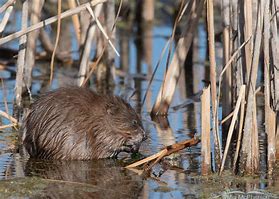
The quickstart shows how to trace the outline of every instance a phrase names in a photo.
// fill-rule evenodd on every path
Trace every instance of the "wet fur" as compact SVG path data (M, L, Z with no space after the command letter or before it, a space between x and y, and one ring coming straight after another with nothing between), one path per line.
M113 157L122 151L130 152L137 151L141 142L145 137L145 133L139 116L129 104L119 97L111 95L99 95L89 89L88 88L61 88L43 95L32 105L30 111L24 120L23 125L23 143L31 157L47 159L75 159L86 160Z

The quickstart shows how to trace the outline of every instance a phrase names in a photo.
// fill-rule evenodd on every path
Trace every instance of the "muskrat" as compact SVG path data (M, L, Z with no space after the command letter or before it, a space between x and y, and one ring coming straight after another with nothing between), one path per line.
M23 121L23 145L31 157L45 159L85 160L117 157L120 152L129 152L127 153L137 152L141 143L146 137L145 132L140 117L130 105L118 96L110 95L102 95L94 92L87 88L74 87L74 88L67 87L55 90L42 95L39 99L32 104L29 112Z

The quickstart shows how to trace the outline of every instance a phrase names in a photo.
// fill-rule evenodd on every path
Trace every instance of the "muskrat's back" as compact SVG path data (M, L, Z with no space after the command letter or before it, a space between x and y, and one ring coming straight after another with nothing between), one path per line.
M88 89L75 87L76 88L62 88L42 95L36 102L31 105L30 111L23 122L23 141L24 145L31 157L50 159L80 159L84 160L89 159L113 157L122 151L129 152L137 151L141 143L145 137L145 133L139 116L129 104L119 97L111 95L100 95Z

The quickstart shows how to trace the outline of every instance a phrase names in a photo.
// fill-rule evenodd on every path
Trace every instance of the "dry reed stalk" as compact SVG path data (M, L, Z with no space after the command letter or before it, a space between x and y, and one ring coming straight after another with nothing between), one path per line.
M244 25L243 8L244 10L243 5L245 3L239 3L239 1L237 0L231 0L230 2L231 18L231 35L230 39L231 43L231 52L232 52L236 51L244 40L243 31ZM236 103L237 97L239 94L240 87L244 84L248 85L247 84L245 80L244 82L245 76L244 72L245 70L245 50L246 49L242 50L237 59L235 59L232 63L233 78L232 79L233 90L232 95L232 105ZM249 38L251 38L251 34Z
M207 175L210 173L211 169L211 154L210 135L210 125L211 121L210 114L210 86L206 87L208 88L203 89L203 92L201 96L201 152L202 162L201 171L202 175Z
M179 65L178 51L177 49L181 48L185 49L179 56L182 62L185 61L187 55L195 34L199 18L201 16L204 4L204 0L197 0L192 4L196 4L191 7L191 15L189 21L189 25L184 29L182 35L184 36L178 40L175 51L168 70L161 86L155 102L152 109L151 113L153 116L160 115L166 115L167 113L174 94L176 85L178 81L181 71L181 67L184 65ZM167 82L167 84L164 83Z
M0 109L0 114L3 118L4 117L12 122L12 123L17 124L18 124L18 123L17 119L16 119L5 112L1 110Z
M94 63L89 65L91 65L90 68L91 68L87 76L84 80L81 86L81 87L85 86L85 85L88 81L91 76L92 75L104 54L106 48L108 44L109 43L106 43L103 48L96 62L92 62ZM117 13L115 18L113 28L112 26L112 31L114 30L115 26L121 10L122 6L123 0L121 0L120 3Z
M272 12L271 25L271 46L272 46L271 50L273 55L272 56L272 60L273 64L272 68L273 74L273 86L272 90L273 96L272 95L273 101L274 110L279 111L279 68L278 70L279 62L279 55L278 57L279 52L279 48L278 29L277 25L278 23L278 1L276 6L276 1L271 1L272 3L271 8ZM276 15L277 13L277 17L273 17Z
M8 21L13 9L15 1L14 3L10 4L11 5L7 8L2 20L0 24L0 35L2 35L2 33L4 30L6 26Z
M226 116L226 117L222 119L221 124L223 124L230 119L233 115L234 111L230 113Z
M5 37L0 39L0 46L23 35L28 33L46 26L47 25L49 25L57 21L57 16L53 16L36 24L29 27L21 30L15 33L9 35ZM95 5L108 1L106 0L93 0L89 2L81 5L73 9L68 10L62 13L61 14L61 19L77 14L87 9L87 6L97 6Z
M143 3L142 16L145 21L152 21L154 18L154 0L145 0L141 3Z
M183 14L186 10L187 7L187 9L189 14L186 16L188 20L186 24L188 24L190 16L194 9L193 2L192 0L192 4L188 3L184 4L184 3L185 2L181 1L180 7L174 23L170 40L169 49L168 51L164 77L161 88L157 97L155 104L154 104L151 112L151 116L155 116L161 114L161 115L165 114L166 116L169 106L168 102L162 102L162 99L169 96L171 99L174 92L174 90L170 90L172 91L171 93L165 92L165 83L170 81L168 80L170 79L174 79L173 76L177 75L179 72L178 77L182 70L181 68L180 70L180 65L183 65L185 59L184 54L185 50L187 50L183 45L177 46L177 47L173 55L173 60L177 60L171 65L171 70L175 71L171 73L168 71L169 67L169 63L173 46L174 38L177 27L178 24ZM177 78L176 82L168 83L167 86L171 86L174 88L178 82ZM184 26L185 30L187 29L186 25L185 27ZM164 109L163 111L159 110L160 109ZM159 111L163 112L159 114ZM167 74L172 74L172 76L170 75Z
M39 30L31 32L30 32L27 37L27 43L25 60L24 73L24 83L26 84L25 86L28 90L31 86L32 82L32 71L35 64L36 44L39 33ZM33 0L29 3L31 3L30 14L30 24L33 25L38 23L41 19L41 14L42 8L44 4L44 0Z
M0 126L0 130L6 129L9 128L14 127L18 124L7 124L9 125L4 125Z
M51 84L53 79L54 67L55 56L57 49L60 36L61 26L61 18L62 4L62 0L57 0L57 30L55 42L53 52L51 57L50 70L50 77L49 84Z
M9 1L5 1L7 2L1 6L0 9L0 13L4 12L7 8L13 4L15 4L15 1L17 0L7 0Z
M250 36L234 53L223 68L220 74L218 79L219 79L218 95L217 104L217 106L219 106L220 100L221 88L223 77L223 76L228 68L230 67L232 62L233 62L237 55L239 55L239 54L244 46L249 42L252 37Z
M231 29L230 18L230 1L228 0L222 0L222 7L223 15L222 13L223 19L223 50L223 65L224 67L226 63L228 63L231 53L230 44L231 43L230 39L231 35L230 33ZM224 118L231 112L232 108L232 68L229 66L224 75L224 82L222 92L222 118ZM222 133L227 132L229 126L229 122L226 122L222 123Z
M41 29L39 34L39 38L43 49L49 54L52 54L54 49L54 47L50 37L47 32L43 29ZM55 54L56 59L62 62L63 62L68 59L70 55L68 54L62 53L64 52L60 53L60 51L56 51L56 56Z
M267 141L268 146L267 147L267 153L268 169L268 173L271 174L272 174L274 166L276 159L276 150L278 150L276 147L276 112L275 112L269 107L264 107L268 110L265 110L265 114L269 114L265 117L268 118L266 122Z
M93 14L90 26L87 33L81 58L80 67L78 75L79 79L78 80L78 85L81 86L84 84L87 67L90 59L90 54L92 43L93 38L96 32L96 25L94 16ZM104 4L100 4L95 7L95 13L97 17L96 18L100 15L103 5Z
M257 163L254 163L253 158L257 157L258 153L258 145L254 139L258 139L258 135L254 134L256 126L255 111L255 107L254 103L256 83L258 69L260 52L261 40L263 28L263 12L264 0L261 1L258 11L257 22L255 36L254 46L253 50L252 65L249 76L248 87L248 92L246 112L245 118L244 129L243 145L242 149L243 161L244 165L242 165L242 170L246 173L250 174L255 172L257 169Z
M264 37L263 41L264 59L264 86L265 108L265 130L267 134L267 157L268 173L272 175L273 169L273 167L276 160L276 114L271 108L270 97L271 97L270 93L271 91L270 86L271 77L270 79L271 74L270 65L270 46L269 42L270 38L270 3L268 0L265 5L264 12L264 33L263 37Z
M117 51L110 38L107 34L99 20L95 15L91 7L88 4L87 9L88 11L95 21L97 25L97 26L102 33L105 38L116 54L118 56L120 56L119 52Z
M253 172L257 172L259 169L259 134L258 129L257 116L257 112L256 95L256 91L254 95L254 96L253 119L252 123L253 127L252 132L252 156Z
M15 83L15 99L17 107L21 107L22 103L22 95L24 83L23 80L24 70L26 53L26 49L27 35L25 34L20 37L19 44L19 52L17 62L16 82ZM21 29L23 30L27 28L28 24L28 14L29 0L25 0L23 3L22 10L22 22Z
M215 148L216 160L218 168L220 168L221 161L222 157L221 146L219 135L218 114L217 100L216 79L216 69L215 48L215 41L214 36L215 38L214 27L214 17L213 0L207 0L207 14L208 34L208 41L210 69L210 77L211 93L211 97L213 121L213 124L212 131L213 129Z
M108 39L111 40L111 41L113 45L111 46L115 46L116 36L116 30L113 28L115 19L115 0L110 0L112 1L108 1L105 5L105 22L106 30L108 33ZM106 70L105 76L101 78L107 81L105 82L109 82L112 80L110 79L115 79L115 47L114 49L110 46L108 46L106 50L107 50L105 61L106 64L104 66L106 67L105 72ZM118 51L116 51L118 53L118 57L119 55Z
M151 161L154 160L157 162L162 159L162 158L171 154L179 151L187 147L193 146L199 143L200 140L197 138L191 138L193 139L183 141L178 143L173 144L166 147L162 150L155 154L141 160L127 166L124 168L131 168L139 166L143 164Z
M244 27L244 39L247 40L253 33L252 20L253 18L252 13L253 7L252 0L245 0L244 3L244 22L245 20ZM248 82L248 78L249 79L252 62L253 46L253 42L249 42L245 47L246 71L246 76L245 81ZM249 89L248 87L247 92Z
M80 32L81 28L78 14L74 14L76 15L72 15L73 26L74 26L75 33L77 40L78 45L82 44L81 43L81 37ZM68 4L70 9L73 9L77 7L76 2L75 0L68 0Z
M224 154L222 159L222 163L219 171L219 175L221 175L224 168L224 166L226 159L229 148L230 145L233 132L236 122L237 118L240 108L241 102L245 96L245 90L246 86L244 85L242 85L240 89L239 95L234 111L231 123L229 129L227 138L225 147Z
M238 131L237 146L236 146L234 158L233 163L233 171L236 172L237 161L239 156L240 147L242 138L243 127L244 123L245 109L245 97L246 96L242 97L241 104L240 113L240 117Z

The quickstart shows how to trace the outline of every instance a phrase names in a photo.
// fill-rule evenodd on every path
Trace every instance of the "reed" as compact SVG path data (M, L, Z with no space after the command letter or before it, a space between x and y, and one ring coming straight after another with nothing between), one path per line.
M208 175L211 171L211 158L210 131L210 125L211 121L210 114L210 86L206 87L208 88L203 89L203 92L201 96L201 155L202 159L201 172L203 175Z

